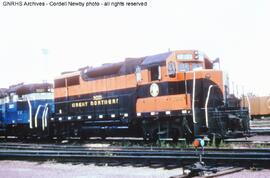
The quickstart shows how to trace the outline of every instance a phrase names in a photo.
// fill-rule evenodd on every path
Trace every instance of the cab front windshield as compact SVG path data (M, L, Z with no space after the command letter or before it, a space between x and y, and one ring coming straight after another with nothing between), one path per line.
M184 72L189 71L198 70L203 68L203 64L202 63L198 63L197 61L197 63L193 62L180 62L182 63L178 63L178 71L180 72Z

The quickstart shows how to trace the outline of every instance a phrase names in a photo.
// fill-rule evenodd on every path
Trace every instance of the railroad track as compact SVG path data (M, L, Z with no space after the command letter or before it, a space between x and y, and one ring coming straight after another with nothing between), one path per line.
M174 150L176 146L181 148L187 150L192 146L187 143L184 139L180 140L178 144L174 143L170 140L164 140L165 146L158 147L158 145L146 144L137 140L123 140L119 139L115 141L115 138L113 141L111 140L102 141L98 140L85 141L85 142L78 140L64 140L63 143L49 142L23 142L14 140L8 141L0 142L0 148L7 149L10 147L12 150L15 146L19 149L50 149L55 150L64 149L75 150L104 149L107 145L108 149L126 149L127 147L130 149L137 149L164 150ZM219 151L221 148L240 147L244 147L248 148L257 147L263 147L270 148L270 141L267 141L267 138L263 138L262 140L257 140L251 139L249 137L245 138L224 139L223 144L219 147ZM211 148L212 150L215 148Z
M252 140L236 139L227 139L223 141L225 144L230 145L238 145L244 147L242 146L251 147L257 147L255 146L260 147L260 146L263 147L261 146L268 148L270 148L270 141L256 141Z
M61 150L65 151L68 150L77 151L98 150L116 150L137 151L145 150L156 151L196 151L196 149L192 148L186 148L182 147L182 148L177 147L177 148L172 146L170 147L148 146L144 145L136 146L112 146L108 144L101 144L97 147L96 144L46 144L26 143L8 142L0 142L0 150L3 149L11 149L32 150ZM266 141L260 141L242 140L232 139L228 139L223 141L226 143L247 143L270 144L270 142ZM243 148L235 148L230 150L234 150L243 151L249 150L256 151L270 151L270 148L262 148L258 149L254 148L245 148L241 147ZM224 147L226 148L221 147L217 148L209 148L209 147L204 149L204 151L227 151L231 149L229 148Z
M270 135L270 127L261 127L259 128L252 128L250 131L251 134L262 135Z
M52 159L66 161L93 161L97 160L110 161L114 160L121 161L150 161L159 163L170 162L193 162L197 160L200 151L193 149L158 148L153 147L149 148L137 147L128 148L124 147L91 147L91 148L84 146L56 145L24 144L8 144L0 143L0 159L27 159L50 160ZM265 167L270 160L270 149L206 149L203 152L202 157L205 162L236 163L248 165L259 164Z
M250 128L251 128L250 132L253 133L261 135L269 135L270 133L270 118L266 118L264 119L255 119L250 121Z

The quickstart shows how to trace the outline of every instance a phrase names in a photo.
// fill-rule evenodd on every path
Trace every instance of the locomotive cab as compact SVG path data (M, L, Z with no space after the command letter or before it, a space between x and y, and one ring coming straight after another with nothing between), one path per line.
M237 131L248 131L248 118L246 110L242 110L240 107L234 108L237 112L230 110L224 100L225 96L223 81L223 75L222 71L218 69L214 69L216 62L220 62L218 58L214 61L212 61L205 55L197 51L176 51L174 56L167 61L168 76L174 80L185 82L184 83L184 88L186 95L191 94L191 103L190 107L192 111L192 123L194 136L204 135L206 134L210 135L213 133L217 134L221 137L230 137L230 133Z
M142 64L138 84L139 88L136 109L138 117L141 118L145 137L152 139L158 137L170 137L176 140L179 137L200 137L204 135L210 135L215 132L222 137L226 137L231 132L238 128L244 128L241 124L247 121L240 117L237 121L230 116L235 114L225 109L223 82L223 75L221 70L213 69L215 62L210 60L206 55L195 50L182 50L146 57Z

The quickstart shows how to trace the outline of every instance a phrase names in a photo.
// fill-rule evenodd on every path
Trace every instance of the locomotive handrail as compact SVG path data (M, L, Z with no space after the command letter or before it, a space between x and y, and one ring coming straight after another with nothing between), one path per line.
M44 124L45 126L44 121L44 116L46 108L46 104L44 107L44 109L42 113L42 130L44 130Z
M46 102L47 106L45 109L45 117L44 120L45 118L44 122L46 128L47 126L47 119L48 111L49 107L48 109L48 102L47 104Z
M32 123L32 108L31 103L29 99L30 98L27 98L27 102L29 106L29 126L31 130L33 128Z
M196 122L196 118L195 113L196 115L195 110L195 94L196 82L196 78L195 71L193 71L193 85L192 100L192 108L193 122L194 124L198 122Z
M214 88L214 85L210 85L208 89L207 96L205 104L205 113L206 125L207 129L209 125L208 116L208 105L211 89L213 86Z
M45 119L45 114L48 103L46 103L44 107L44 109L42 115L42 130L46 129L45 128L45 121L44 117Z
M40 108L42 105L39 105L36 111L35 116L35 126L37 129L38 123L37 119Z
M248 113L250 119L251 117L251 113L250 115L251 111L251 108L250 101L248 96L246 96L248 104Z

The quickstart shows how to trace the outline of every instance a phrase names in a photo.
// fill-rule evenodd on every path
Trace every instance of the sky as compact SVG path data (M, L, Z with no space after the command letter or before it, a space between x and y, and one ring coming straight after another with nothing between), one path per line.
M1 0L0 9L0 58L1 62L0 77L0 88L4 88L14 84L22 82L27 83L47 81L51 81L65 71L72 71L85 66L97 66L104 63L121 61L128 57L139 57L166 52L170 50L195 49L202 51L213 60L219 56L221 68L229 77L231 83L239 93L252 93L258 95L270 95L269 68L270 18L270 1L266 0L169 0L141 0L147 2L147 7L38 7L4 6ZM49 2L51 1L39 0L41 2ZM97 2L106 2L101 0Z

